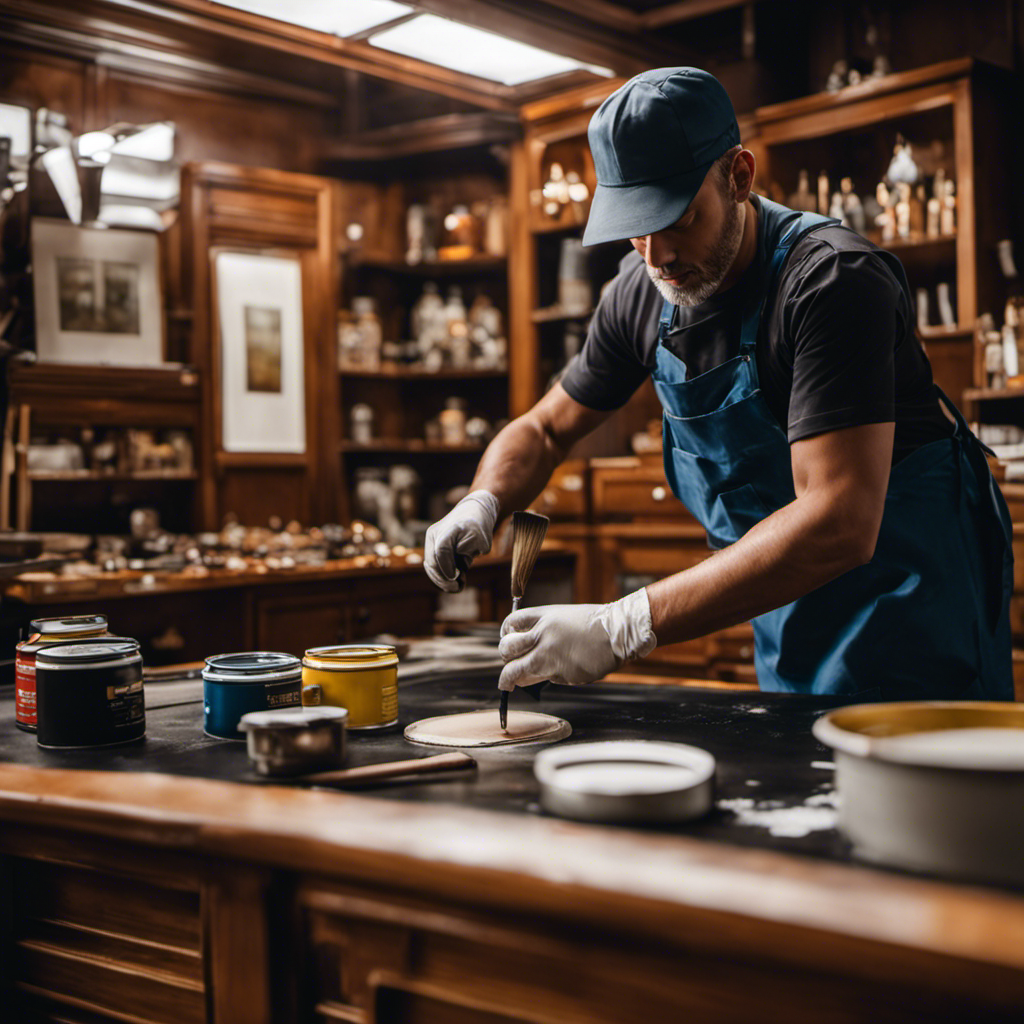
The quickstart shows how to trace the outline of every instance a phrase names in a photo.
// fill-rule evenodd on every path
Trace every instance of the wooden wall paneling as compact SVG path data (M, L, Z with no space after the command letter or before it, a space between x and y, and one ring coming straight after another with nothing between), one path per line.
M45 107L66 115L73 130L81 131L88 122L87 103L90 98L87 94L84 62L47 52L27 51L8 40L3 40L0 44L0 97L5 101L29 105L34 108Z
M204 399L206 471L203 489L203 522L215 529L226 512L234 511L243 522L261 522L269 502L289 505L285 516L307 523L335 518L338 501L338 467L334 452L339 431L335 328L337 261L331 182L312 176L209 162L185 167L182 204L186 236L191 238L188 273L192 280L195 355L209 382ZM220 448L220 375L217 340L218 325L213 316L214 285L212 253L226 250L297 256L302 266L305 376L306 386L306 453L290 455L224 453Z

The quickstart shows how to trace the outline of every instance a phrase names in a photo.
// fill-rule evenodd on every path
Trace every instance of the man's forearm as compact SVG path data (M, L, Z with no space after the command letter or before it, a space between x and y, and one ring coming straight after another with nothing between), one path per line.
M848 522L834 516L834 506L809 495L795 500L756 525L738 541L698 565L648 586L654 632L660 644L680 642L734 625L791 602L870 559L873 540L866 542L863 524L855 518Z
M500 518L527 507L541 492L564 454L540 423L528 414L511 422L493 439L483 455L472 484L473 489L485 489L497 496L501 509Z

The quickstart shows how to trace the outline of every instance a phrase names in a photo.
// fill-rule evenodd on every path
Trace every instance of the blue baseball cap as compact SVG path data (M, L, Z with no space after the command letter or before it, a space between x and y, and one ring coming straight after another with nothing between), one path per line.
M741 141L732 103L720 82L710 73L691 66L654 69L637 75L604 100L589 123L588 136L598 180L582 244L587 245L642 236L667 228L683 216L714 161Z

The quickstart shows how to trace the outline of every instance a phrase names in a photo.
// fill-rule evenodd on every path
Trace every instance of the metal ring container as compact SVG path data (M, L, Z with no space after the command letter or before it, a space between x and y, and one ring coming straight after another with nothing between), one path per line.
M908 702L849 706L832 711L815 721L813 732L819 741L833 748L840 805L838 824L864 858L897 866L987 882L1024 885L1024 705L995 702Z
M204 731L213 737L240 740L245 738L238 725L242 716L250 712L278 709L300 705L302 666L298 656L277 652L248 652L216 655L207 658L202 673L204 684Z
M343 763L345 755L345 729L348 712L341 707L291 707L282 709L247 713L242 718L238 728L246 735L248 755L258 773L267 776L288 776L315 772L337 768Z
M385 645L343 645L307 649L303 662L303 685L319 686L320 704L346 708L349 712L348 728L354 730L384 728L395 725L398 719L397 655L394 647Z
M131 639L97 638L96 642L52 646L39 651L36 658L36 677L38 704L37 742L42 748L80 748L110 746L132 742L145 735L145 718L142 661L138 643Z
M76 642L107 635L108 623L106 616L98 614L36 619L30 622L30 636L16 646L15 672L15 725L25 731L35 732L37 727L36 666L36 656L39 650L49 645Z
M573 819L616 823L677 822L699 817L712 809L714 797L715 758L705 750L678 743L639 740L581 743L547 749L536 756L534 772L541 786L541 804L548 812Z

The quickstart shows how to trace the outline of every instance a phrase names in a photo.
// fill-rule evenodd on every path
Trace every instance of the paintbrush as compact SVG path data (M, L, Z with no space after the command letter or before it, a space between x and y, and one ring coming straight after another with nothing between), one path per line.
M526 586L539 554L550 520L545 516L526 511L513 512L512 529L511 593L513 601L512 611L517 611L525 592ZM502 691L500 699L499 719L502 730L507 730L507 715L509 691Z

